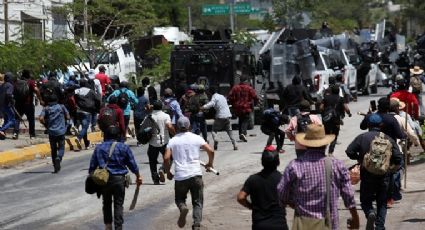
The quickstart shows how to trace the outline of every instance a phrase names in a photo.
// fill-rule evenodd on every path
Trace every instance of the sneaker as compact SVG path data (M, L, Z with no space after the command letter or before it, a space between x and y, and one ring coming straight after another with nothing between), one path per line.
M86 146L85 144L85 150L89 150L91 146L90 140Z
M165 174L163 170L164 169L160 169L158 173L159 175L159 181L163 183L165 182Z
M105 224L105 230L113 230L112 224Z
M30 135L30 140L32 140L36 138L36 136L34 135Z
M374 226L376 218L376 214L372 211L373 212L369 213L368 218L367 216L366 230L374 230Z
M19 135L17 134L19 133L13 133L12 139L17 140Z
M80 140L79 139L75 139L75 143L76 143L78 149L81 150L82 150L82 146Z
M285 152L286 151L282 149L278 151L280 154L284 154Z
M6 136L5 132L1 131L0 132L0 140L4 140L6 137Z
M160 185L160 182L155 180L154 183L154 185Z
M201 228L200 224L193 224L192 226L192 230L200 230Z
M133 137L129 134L127 134L126 137L128 139Z
M186 222L186 217L188 213L189 210L188 209L186 206L184 206L180 208L180 215L177 223L178 225L178 227L183 228L185 226Z
M244 142L247 142L247 138L246 137L244 134L240 134L239 137L240 140Z
M59 159L55 159L54 166L54 173L58 173L59 172L61 168L60 164L60 160Z
M239 150L238 149L237 145L236 147L235 145L233 149L235 150L233 151L235 151Z
M214 150L217 150L218 148L218 142L215 141L214 144Z

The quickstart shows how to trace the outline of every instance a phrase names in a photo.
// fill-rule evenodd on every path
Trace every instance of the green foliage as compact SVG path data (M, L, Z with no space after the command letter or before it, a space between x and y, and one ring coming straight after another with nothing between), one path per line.
M234 43L243 44L247 46L247 47L251 47L253 45L258 42L257 38L253 35L248 32L247 32L242 31L238 32L232 36L232 39Z
M144 75L152 77L155 81L159 82L169 77L170 75L170 71L171 67L170 64L170 60L171 52L173 48L173 46L169 44L162 44L150 50L147 54L148 56L157 57L159 58L160 62L158 65L154 66L154 68L150 69L145 69L144 74Z
M5 44L0 44L0 72L4 72L9 71L15 73L15 74L24 69L30 70L35 76L39 76L43 71L60 69L65 70L67 66L73 64L75 61L75 57L81 55L76 46L72 42L64 40L62 41L57 41L47 42L33 39L31 40L24 40L22 44L14 42L9 42Z
M126 38L130 40L144 36L149 33L158 22L152 3L148 0L90 0L86 7L83 0L77 0L55 10L67 16L69 26L71 29L75 39L81 50L90 63L90 67L93 68L97 65L97 60L95 52L107 53L113 50L105 44L105 40L112 40ZM83 13L86 8L87 16L88 33L84 39L83 32L84 17Z
M183 28L187 25L187 12L186 1L182 0L157 0L152 2L156 16L159 20L158 26L175 26Z

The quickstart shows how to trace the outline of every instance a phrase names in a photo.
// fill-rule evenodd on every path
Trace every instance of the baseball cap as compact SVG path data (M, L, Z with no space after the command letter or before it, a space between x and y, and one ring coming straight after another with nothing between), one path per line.
M378 125L382 123L382 120L381 116L375 113L373 114L371 114L368 119L368 123L371 125Z
M188 118L184 116L183 116L179 118L177 122L177 127L180 128L189 129L190 127L190 122Z

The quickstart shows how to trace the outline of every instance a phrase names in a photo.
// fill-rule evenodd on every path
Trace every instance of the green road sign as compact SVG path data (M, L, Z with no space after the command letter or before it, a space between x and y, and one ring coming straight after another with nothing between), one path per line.
M249 3L237 3L239 4L235 4L234 8L234 12L237 14L250 14L252 11L251 4Z
M202 15L228 15L230 11L230 6L227 4L208 4L202 6ZM234 5L234 13L237 14L247 14L256 13L257 9L252 8L250 3L243 2L245 3L238 3Z
M214 5L203 5L202 8L202 15L224 15L229 14L230 9L229 5L220 4L216 4Z

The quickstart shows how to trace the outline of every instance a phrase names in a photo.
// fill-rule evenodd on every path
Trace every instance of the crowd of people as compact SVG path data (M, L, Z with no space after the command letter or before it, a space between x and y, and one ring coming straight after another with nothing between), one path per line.
M28 118L30 138L35 137L35 101L38 100L43 107L39 120L46 128L51 148L54 172L58 174L64 151L66 134L76 135L76 150L89 149L91 144L87 137L90 127L92 131L99 128L104 134L104 141L95 147L89 170L90 175L100 168L106 168L110 176L107 183L100 191L103 197L103 210L106 229L122 229L126 176L128 169L136 175L138 187L143 182L131 149L125 143L128 138L137 136L138 144L146 144L151 176L155 185L165 182L165 178L175 179L175 201L180 213L178 227L185 227L188 210L186 203L187 192L191 192L193 209L193 229L200 229L202 220L203 190L200 149L205 149L209 160L205 165L206 170L213 169L214 153L219 144L218 132L226 131L234 150L239 150L232 132L231 119L235 115L240 123L238 131L240 142L248 142L250 121L254 106L262 103L245 75L239 76L239 83L234 85L226 97L216 87L197 84L184 86L183 92L176 94L171 88L163 89L163 97L159 97L149 78L145 78L134 93L127 82L105 75L105 67L100 67L97 75L91 69L86 76L73 77L64 85L60 84L55 73L50 73L48 78L40 85L33 80L29 71L25 70L16 80L11 72L0 76L0 107L4 122L0 129L0 138L6 138L6 129L14 129L12 139L19 139L19 127L23 114ZM247 179L237 197L238 203L252 210L252 229L288 229L285 210L288 205L295 210L293 229L338 229L338 199L340 195L351 214L348 228L356 229L360 226L350 174L344 163L333 156L340 128L346 115L351 116L349 105L352 96L341 82L342 76L331 77L317 108L321 116L312 113L311 108L316 102L310 96L297 75L282 92L283 97L277 110L271 102L264 111L261 131L268 136L261 160L263 170ZM411 145L425 147L422 131L421 89L417 89L415 78L423 80L422 71L415 66L410 79L398 77L396 91L380 99L376 110L372 103L359 128L367 131L356 137L346 149L346 155L360 167L360 200L362 209L367 219L366 229L385 229L386 210L397 200L401 199L400 173L403 168L403 155ZM279 154L284 153L284 136L295 143L295 151L297 158L289 163L282 174L278 172ZM215 112L212 128L212 148L208 139L206 118L211 109ZM163 158L163 165L158 169L158 159L160 152ZM129 127L132 110L135 132ZM174 174L169 170L174 164ZM277 147L271 146L274 139ZM112 202L114 206L114 215L112 215ZM138 137L147 135L148 139ZM372 205L375 200L376 210Z

